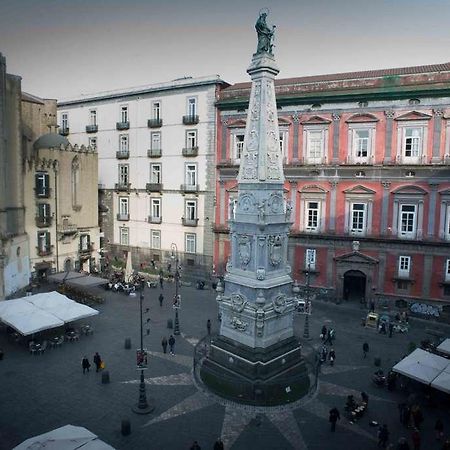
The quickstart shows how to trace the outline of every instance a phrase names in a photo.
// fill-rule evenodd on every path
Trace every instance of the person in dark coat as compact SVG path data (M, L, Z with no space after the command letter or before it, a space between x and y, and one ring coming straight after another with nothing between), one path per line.
M168 342L165 336L163 336L161 343L163 349L163 353L166 354L167 352L167 348Z
M444 427L442 420L439 418L438 418L435 424L435 428L434 426L436 440L439 441L443 438L444 432L443 433Z
M386 424L383 424L382 428L381 426L378 432L378 447L380 447L384 449L386 448L389 438L389 432Z
M163 273L164 272L160 271L159 276L159 281L161 289L163 289Z
M207 325L207 332L209 336L211 333L211 321L209 318L207 321L206 327Z
M335 350L332 348L331 348L329 353L329 357L330 365L333 366L334 364L335 359L336 357Z
M82 360L82 363L83 375L86 371L89 372L90 364L88 359L85 355Z
M93 358L94 363L96 366L96 372L100 372L98 371L100 370L102 361L100 356L98 352L96 352Z
M363 352L364 358L366 358L367 354L369 351L369 344L366 342L364 342L363 347Z
M413 432L411 437L413 442L413 449L416 450L420 450L421 444L421 436L419 431L418 428L414 428Z
M410 450L410 447L406 438L402 437L401 437L398 442L396 449L397 450Z
M327 335L327 327L324 325L323 324L321 331L322 340L325 340Z
M191 447L190 446L190 450L201 450L201 448L198 443L197 441L194 441Z
M170 354L173 355L174 355L174 351L175 339L173 336L174 335L170 335L168 342L170 350Z
M391 322L390 322L388 327L389 331L389 338L392 338L392 336L394 328L394 324Z
M164 297L162 293L160 293L159 298L159 302L161 308L163 304Z
M329 421L331 424L331 431L334 432L335 432L337 419L338 420L340 420L340 414L337 408L335 407L333 407L329 412Z
M220 437L219 437L215 443L213 449L214 450L224 450L224 445Z

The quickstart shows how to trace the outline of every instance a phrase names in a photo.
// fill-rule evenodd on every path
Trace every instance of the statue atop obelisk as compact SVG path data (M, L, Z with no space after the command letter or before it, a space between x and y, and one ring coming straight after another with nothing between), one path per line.
M298 341L294 338L293 317L295 305L290 267L287 260L288 236L290 225L290 207L284 197L284 178L280 146L274 80L279 71L272 52L274 27L270 29L266 23L267 13L261 12L255 26L258 36L257 50L247 71L253 79L249 103L243 152L238 177L238 201L234 220L230 220L231 254L224 279L224 286L219 285L217 299L222 320L219 335L211 344L211 351L201 370L201 377L214 391L221 393L217 385L223 386L222 395L253 404L278 404L298 398L308 384L306 368L302 359Z

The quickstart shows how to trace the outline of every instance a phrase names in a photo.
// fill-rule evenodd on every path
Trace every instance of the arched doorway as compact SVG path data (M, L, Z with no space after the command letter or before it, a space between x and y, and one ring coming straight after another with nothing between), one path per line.
M362 302L360 303L365 303L366 297L366 286L367 282L366 275L362 272L358 270L350 270L344 273L344 285L343 294L344 300Z

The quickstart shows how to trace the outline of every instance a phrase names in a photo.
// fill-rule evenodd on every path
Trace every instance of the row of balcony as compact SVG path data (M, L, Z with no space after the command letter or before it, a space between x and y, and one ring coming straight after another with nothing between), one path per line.
M47 256L52 255L54 247L54 245L45 245L47 246L40 247L36 247L36 251L38 256L43 257ZM94 245L92 244L87 245L89 246L83 247L79 246L78 251L79 255L84 255L91 254L94 249Z
M194 157L198 156L198 146L194 147L188 147L182 149L182 155L186 157ZM162 149L148 149L147 154L148 158L158 158L162 156ZM116 159L128 159L130 156L130 150L120 150L116 152Z
M183 217L182 216L181 221L183 226L193 227L197 227L199 219L197 218L191 219ZM162 223L162 216L148 216L147 220L148 222L149 223L158 224ZM130 219L130 214L118 213L115 218L119 221L129 221Z
M64 224L62 225L58 225L57 232L63 235L67 235L76 234L78 231L78 226L75 224ZM35 221L36 227L40 228L49 227L53 224L53 216L35 216Z
M184 115L181 122L185 125L194 125L199 123L199 115ZM162 127L163 123L163 119L148 119L147 124L148 128L158 128ZM124 122L116 122L116 129L120 131L127 130L130 128L130 124L129 120ZM87 133L94 133L98 132L98 125L96 124L94 125L86 125L85 129ZM68 136L70 132L70 127L61 127L59 130L59 134L63 136Z
M146 191L151 192L161 192L163 189L163 183L146 183ZM199 192L199 184L192 185L188 184L181 184L179 189L183 192ZM115 183L115 190L119 192L126 192L130 191L131 187L131 183Z

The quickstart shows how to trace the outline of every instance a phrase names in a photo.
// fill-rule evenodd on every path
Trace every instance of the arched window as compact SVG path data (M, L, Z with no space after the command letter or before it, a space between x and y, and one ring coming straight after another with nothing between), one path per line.
M78 156L75 156L72 161L71 176L71 184L72 204L73 208L78 208L79 206L78 200L79 190L79 161Z

